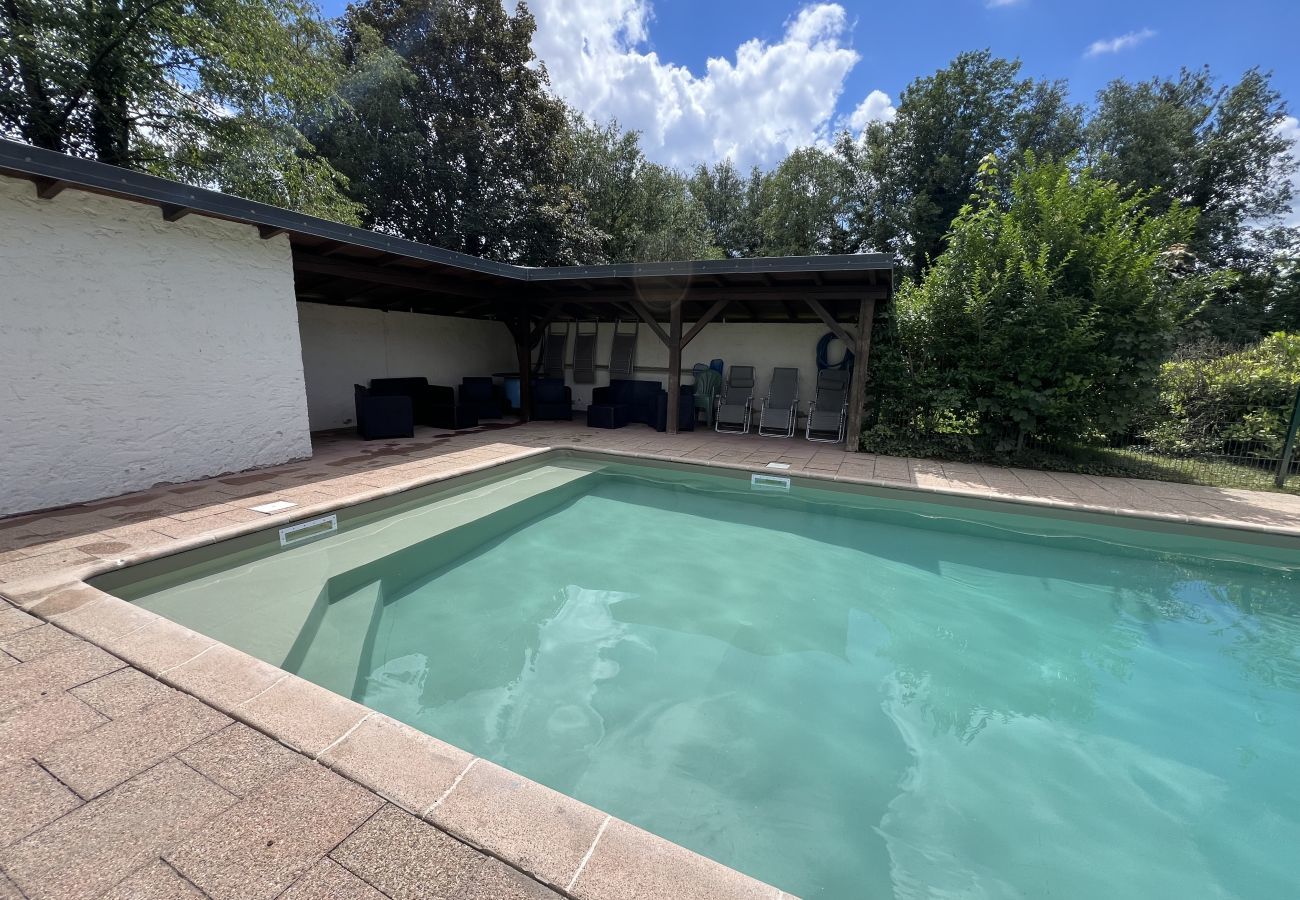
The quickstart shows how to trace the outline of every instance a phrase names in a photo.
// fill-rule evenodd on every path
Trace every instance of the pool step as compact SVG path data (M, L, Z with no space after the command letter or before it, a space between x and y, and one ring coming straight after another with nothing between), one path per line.
M567 462L537 467L497 481L477 485L440 499L433 499L350 528L341 513L342 530L334 535L280 550L275 532L268 534L267 541L277 545L271 555L232 572L219 571L158 592L137 602L147 609L181 622L218 640L239 647L269 663L293 670L292 661L305 659L302 651L294 652L323 619L334 596L349 598L382 575L359 569L435 538L524 503L532 508L560 505L585 489L580 483L598 471L598 465ZM220 602L192 603L194 594L211 597L214 583L218 583Z
M311 616L285 660L285 667L304 678L345 696L354 696L363 664L368 658L383 605L384 589L381 581L376 580L335 599L329 598L329 588L321 593L322 602L318 605L319 613Z

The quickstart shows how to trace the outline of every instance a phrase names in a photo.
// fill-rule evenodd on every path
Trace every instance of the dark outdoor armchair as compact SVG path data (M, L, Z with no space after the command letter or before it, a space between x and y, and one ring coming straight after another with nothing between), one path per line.
M494 382L491 376L481 376L477 377L463 377L460 389L460 402L464 407L473 410L478 419L499 418L504 417L504 392Z
M532 401L532 418L536 420L571 420L573 416L571 388L560 379L537 379L531 385Z
M404 395L374 395L365 386L357 384L354 388L355 412L357 433L365 440L413 436L414 423L411 399Z
M388 396L406 396L411 402L413 420L415 424L454 430L478 425L478 416L475 410L463 403L457 405L454 390L449 386L430 385L425 377L371 379L368 395L375 397Z

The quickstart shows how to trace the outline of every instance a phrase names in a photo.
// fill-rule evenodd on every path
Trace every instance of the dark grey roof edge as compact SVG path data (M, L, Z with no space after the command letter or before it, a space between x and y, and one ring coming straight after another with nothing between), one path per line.
M129 199L188 208L193 212L298 233L488 274L519 280L528 280L527 268L484 259L288 210L274 206L86 159L71 156L0 138L0 172L47 178L65 183L73 189L83 187Z
M744 258L556 267L531 269L531 280L538 281L593 278L686 276L684 275L791 273L814 271L893 271L894 261L890 254L859 254Z
M267 204L17 142L0 138L0 173L55 180L73 188L83 188L137 201L187 208L196 213L297 233L518 281L550 281L595 278L628 278L723 274L794 273L812 271L892 271L895 262L889 254L867 254L727 259L534 268L493 261L292 211Z

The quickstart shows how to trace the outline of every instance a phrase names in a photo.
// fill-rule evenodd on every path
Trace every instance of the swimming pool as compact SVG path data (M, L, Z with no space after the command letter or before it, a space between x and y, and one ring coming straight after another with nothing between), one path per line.
M1300 554L1288 539L879 491L683 466L632 465L592 456L559 454L485 478L342 512L332 524L254 535L99 577L96 585L778 887L805 897L1272 898L1293 895L1300 874Z

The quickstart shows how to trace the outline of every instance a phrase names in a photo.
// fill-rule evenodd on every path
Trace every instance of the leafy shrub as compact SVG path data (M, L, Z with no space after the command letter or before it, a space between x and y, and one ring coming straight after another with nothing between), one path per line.
M1290 413L1300 385L1300 334L1279 332L1248 348L1231 353L1199 352L1162 365L1158 379L1158 399L1140 432L1157 452L1179 456L1211 455L1225 453L1276 458L1281 451L1289 425Z
M1176 206L1162 216L1147 213L1146 195L1126 196L1118 186L1060 162L1039 163L1028 153L1005 197L986 191L972 199L955 220L946 249L919 284L904 284L897 294L892 322L871 375L877 402L864 442L869 449L895 453L903 437L919 434L953 449L965 445L975 456L1021 449L1028 437L1069 440L1126 429L1137 411L1146 406L1161 361L1166 358L1183 303L1164 256L1188 237L1197 217L1193 209Z

